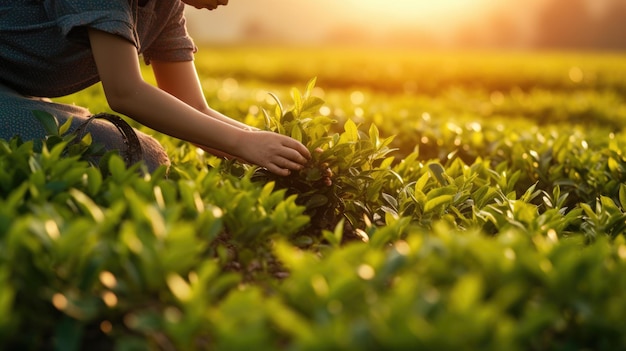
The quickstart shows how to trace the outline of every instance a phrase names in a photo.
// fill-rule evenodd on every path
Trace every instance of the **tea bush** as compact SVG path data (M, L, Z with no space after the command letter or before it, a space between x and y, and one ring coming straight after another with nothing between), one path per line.
M580 111L599 115L577 124L571 94L580 94L577 86L556 74L576 58L550 58L551 71L516 60L526 74L513 71L491 56L491 70L472 60L466 70L432 72L425 91L433 97L379 93L381 69L359 77L362 65L376 67L376 59L343 66L344 73L328 86L361 84L359 92L320 89L313 78L302 91L290 87L259 101L256 88L239 85L240 98L214 101L232 112L249 103L259 108L243 110L245 122L301 140L314 155L305 170L278 178L262 169L208 155L187 144L156 134L169 151L173 167L148 174L140 164L128 167L117 154L103 154L88 136L79 141L51 116L38 114L50 136L42 142L0 141L0 345L7 350L413 350L626 350L625 312L626 226L625 141L621 128L623 82L605 73L616 68L611 58L582 60L596 72L596 80L584 83L582 96L595 101ZM551 106L529 87L533 83L560 97L563 119L541 118ZM508 93L491 97L491 112L471 105L488 94L470 88L481 72L488 76L479 82L486 90L497 88ZM438 67L420 61L406 77L394 76L395 83L416 80L421 67ZM258 80L274 76L271 70L259 69ZM514 120L494 119L491 113L509 116L520 113ZM292 67L294 80L310 72ZM459 93L446 93L449 84L459 84ZM456 114L462 106L470 106L466 115ZM250 73L241 63L238 71ZM330 73L318 67L324 78Z

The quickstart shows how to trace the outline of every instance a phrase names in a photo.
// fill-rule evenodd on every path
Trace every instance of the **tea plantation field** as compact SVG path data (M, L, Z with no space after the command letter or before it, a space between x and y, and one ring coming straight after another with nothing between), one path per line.
M355 49L295 49L203 47L196 60L207 98L214 108L254 126L300 139L315 155L306 170L281 178L253 166L211 156L188 144L151 131L167 148L173 166L145 175L138 164L128 169L118 155L106 155L99 164L89 164L90 143L70 144L71 134L55 126L43 146L17 140L0 141L0 350L626 350L626 56L615 54L541 53L433 53L402 51L374 52ZM108 111L100 86L58 100L88 106L95 112Z

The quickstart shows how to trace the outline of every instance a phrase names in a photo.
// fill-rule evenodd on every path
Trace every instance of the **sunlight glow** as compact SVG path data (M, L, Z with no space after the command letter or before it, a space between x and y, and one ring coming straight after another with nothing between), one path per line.
M414 24L418 22L429 25L444 19L454 20L464 16L470 16L478 12L485 5L488 0L438 0L434 1L416 0L396 0L392 1L384 0L350 0L351 5L355 11L365 11L370 13L374 12L378 14L380 20L389 21L401 21Z

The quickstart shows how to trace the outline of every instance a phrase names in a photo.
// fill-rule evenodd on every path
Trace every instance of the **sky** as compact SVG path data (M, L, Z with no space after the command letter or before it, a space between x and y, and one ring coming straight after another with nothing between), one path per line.
M245 42L282 43L306 45L360 43L365 44L391 45L399 43L421 46L457 46L466 43L515 47L526 47L537 32L533 21L542 5L556 0L317 0L313 1L297 0L231 0L228 6L212 11L196 9L188 6L186 12L189 30L193 38L200 43L220 43L229 44ZM625 0L586 0L591 11L600 11L608 2Z
M516 17L520 27L524 26L524 13L530 13L534 3L541 0L456 0L319 0L314 1L288 0L231 0L228 6L212 11L200 10L188 6L186 12L190 34L199 42L224 43L228 44L246 41L270 41L303 45L324 43L335 38L356 41L372 41L385 42L389 37L398 38L406 36L429 38L439 43L444 43L466 27L471 27L475 30L481 30L481 21L485 21L497 10L501 10L504 4L524 3L525 7L516 9Z

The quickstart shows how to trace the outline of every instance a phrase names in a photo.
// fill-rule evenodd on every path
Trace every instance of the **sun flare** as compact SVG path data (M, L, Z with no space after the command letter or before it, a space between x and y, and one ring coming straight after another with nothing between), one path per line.
M352 6L354 12L362 12L368 15L376 14L379 18L379 20L390 23L395 22L401 22L407 24L422 24L426 25L439 24L445 20L454 21L472 17L474 15L482 12L489 0L435 0L431 1L421 0L350 0L350 6Z

